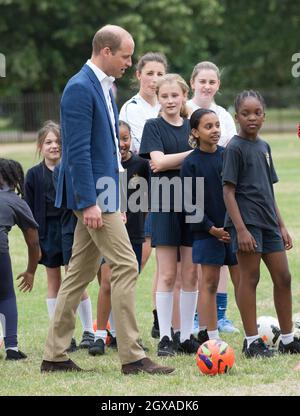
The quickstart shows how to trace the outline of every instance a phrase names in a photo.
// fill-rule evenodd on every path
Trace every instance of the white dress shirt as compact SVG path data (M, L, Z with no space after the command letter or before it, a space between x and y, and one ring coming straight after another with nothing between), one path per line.
M110 95L110 91L113 85L115 78L110 76L107 76L101 69L91 62L90 58L86 63L94 72L102 87L109 113L114 134L114 138L117 154L118 166L119 172L123 172L124 170L121 163L121 157L119 149L119 145L117 137L116 128L116 122L111 99Z

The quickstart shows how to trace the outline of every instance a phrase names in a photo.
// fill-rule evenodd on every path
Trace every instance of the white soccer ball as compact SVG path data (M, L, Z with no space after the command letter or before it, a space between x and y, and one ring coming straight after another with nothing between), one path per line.
M260 337L264 340L265 344L269 346L271 348L278 348L279 343L281 339L281 333L278 320L276 318L269 316L262 316L258 318L257 323L258 333Z
M3 332L1 322L0 320L0 347L1 349L4 345L4 341Z
M294 335L299 338L300 338L300 314L298 313L293 315L293 319L294 329L293 327Z

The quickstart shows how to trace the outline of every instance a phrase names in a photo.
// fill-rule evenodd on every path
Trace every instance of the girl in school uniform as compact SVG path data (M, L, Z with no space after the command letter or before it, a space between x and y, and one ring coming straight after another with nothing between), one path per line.
M160 117L148 120L144 128L140 150L140 156L150 159L150 166L152 171L151 192L152 238L152 246L156 248L156 254L158 269L158 281L156 295L156 302L160 333L160 339L157 352L158 356L174 356L175 352L186 353L195 353L200 345L191 334L198 292L197 287L197 275L195 266L192 262L192 243L191 236L183 220L183 212L175 212L175 206L182 201L176 201L176 193L171 190L170 197L166 202L168 206L164 206L163 198L165 191L160 192L159 187L155 187L153 180L161 180L166 182L178 180L181 185L180 174L180 166L185 157L192 151L188 142L190 130L185 105L189 88L183 79L178 74L167 74L157 82L157 94L161 109ZM177 260L178 248L180 248L182 277L180 299L180 331L172 339L171 330L171 325L173 305L173 293L177 272Z
M220 69L213 63L208 61L204 61L199 63L195 66L191 75L190 84L193 91L193 97L186 102L189 108L190 114L199 108L209 109L215 112L220 122L220 137L218 145L225 147L236 133L236 128L235 123L231 115L226 109L221 106L216 104L215 99L220 87L221 81ZM233 322L226 317L227 304L228 300L227 288L228 276L228 267L222 267L220 273L220 278L217 293L217 304L218 326L220 332L235 333L240 331L234 326ZM198 309L200 320L197 331L205 331L206 323L202 320L201 313L202 306L201 299L201 289L199 292ZM199 288L201 285L201 266L198 270L199 276Z
M28 260L27 269L16 278L21 280L18 286L22 292L30 292L33 287L35 273L40 256L39 240L38 235L38 226L26 202L22 199L24 195L24 173L21 165L17 161L0 158L0 275L0 323L4 337L4 341L6 352L6 360L19 360L27 358L26 354L19 350L17 336L18 316L16 298L14 287L12 268L8 240L8 234L13 226L16 225L21 229L28 249Z

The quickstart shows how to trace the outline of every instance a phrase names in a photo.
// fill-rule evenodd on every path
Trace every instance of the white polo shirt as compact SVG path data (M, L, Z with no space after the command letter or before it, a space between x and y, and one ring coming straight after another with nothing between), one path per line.
M148 119L157 117L160 109L160 105L158 102L153 106L142 98L140 94L137 94L129 100L125 102L120 111L119 119L130 125L131 131L132 142L131 143L131 151L136 154L140 153L139 152L144 126Z

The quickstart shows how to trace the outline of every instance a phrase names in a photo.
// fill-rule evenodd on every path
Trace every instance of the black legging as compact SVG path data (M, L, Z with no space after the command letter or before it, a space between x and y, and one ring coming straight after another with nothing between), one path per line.
M8 252L4 253L0 253L0 319L4 335L5 348L8 349L8 348L17 347L17 327L18 319L16 299L13 282L12 270L10 256Z

